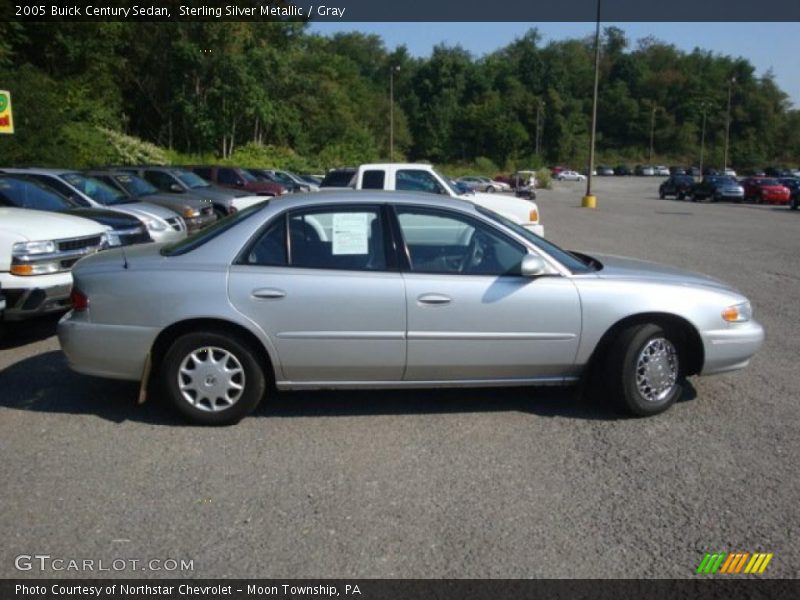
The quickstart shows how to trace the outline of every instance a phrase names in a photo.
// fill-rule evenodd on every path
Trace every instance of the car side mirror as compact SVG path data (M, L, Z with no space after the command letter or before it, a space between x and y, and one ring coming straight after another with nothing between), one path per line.
M180 185L176 183L172 183L169 187L170 192L178 193L183 192L183 190Z
M547 266L544 260L541 256L530 254L528 254L523 257L521 264L521 276L531 278L539 276L547 272Z

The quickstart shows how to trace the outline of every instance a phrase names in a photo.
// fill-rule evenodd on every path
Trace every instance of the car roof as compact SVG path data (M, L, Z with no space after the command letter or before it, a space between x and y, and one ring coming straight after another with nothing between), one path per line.
M5 173L50 175L58 176L69 173L79 173L79 171L72 169L42 168L38 167L26 167L22 168L4 168L0 169Z
M463 199L421 192L406 192L375 190L349 190L325 191L324 189L319 192L295 194L289 195L292 197L282 197L279 202L281 208L289 208L332 205L347 203L387 203L415 205L423 204L435 207L463 209L476 206L473 202ZM270 204L278 206L278 202Z

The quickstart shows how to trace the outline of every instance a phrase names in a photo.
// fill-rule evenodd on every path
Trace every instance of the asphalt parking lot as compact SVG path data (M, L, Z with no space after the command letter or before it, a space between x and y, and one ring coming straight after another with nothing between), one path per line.
M666 413L650 419L627 419L570 391L549 389L284 393L265 402L254 416L231 428L188 427L158 402L134 407L137 385L82 376L69 371L56 343L54 319L12 326L0 340L0 535L0 577L85 576L93 573L16 571L15 556L40 553L66 559L192 559L193 572L121 571L124 577L457 577L691 577L706 551L774 552L766 577L800 577L800 415L797 358L800 353L800 270L798 266L800 215L783 207L658 201L658 178L596 178L597 210L578 208L586 183L555 183L555 190L541 192L538 201L548 238L569 248L635 256L703 272L733 283L752 300L756 317L767 329L767 342L746 371L692 380L684 399Z

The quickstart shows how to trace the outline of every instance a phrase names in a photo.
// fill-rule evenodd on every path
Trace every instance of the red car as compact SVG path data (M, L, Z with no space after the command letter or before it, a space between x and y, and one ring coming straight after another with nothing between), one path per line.
M762 177L751 177L744 180L742 183L746 200L752 200L758 203L763 203L788 204L790 201L790 190L775 179Z
M255 195L268 196L278 196L287 193L287 189L279 184L271 182L261 181L245 170L239 167L217 166L193 166L188 168L204 179L220 186L244 190Z

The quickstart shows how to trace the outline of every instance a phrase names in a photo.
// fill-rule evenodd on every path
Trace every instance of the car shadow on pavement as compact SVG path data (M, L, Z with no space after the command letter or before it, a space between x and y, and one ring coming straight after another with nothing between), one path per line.
M57 327L61 314L57 315L50 315L38 318L21 321L0 321L0 350L6 350L44 340L55 335L56 335Z
M543 417L610 421L628 418L603 399L592 399L577 387L504 387L500 388L458 388L414 390L355 390L284 392L272 391L251 417L287 418L317 416L332 417L383 415L440 414L515 411ZM69 370L62 352L52 351L22 360L0 371L0 406L18 410L53 413L93 415L117 423L129 421L168 426L182 425L186 422L160 398L155 397L142 406L135 405L139 387L137 383L84 376ZM694 388L689 382L680 401L690 400L697 396Z

